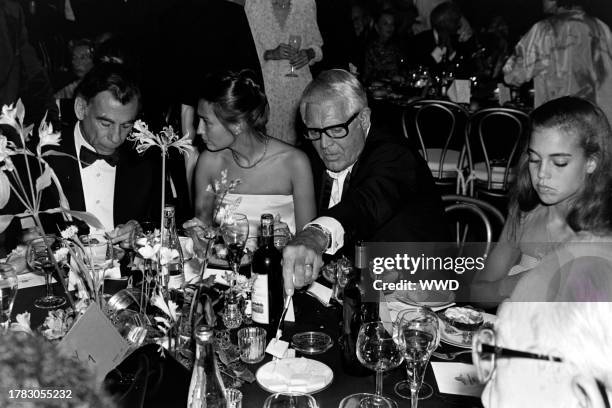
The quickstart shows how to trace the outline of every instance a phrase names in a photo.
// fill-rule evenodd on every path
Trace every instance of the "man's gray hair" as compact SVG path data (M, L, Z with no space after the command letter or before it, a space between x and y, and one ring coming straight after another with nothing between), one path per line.
M304 117L306 105L309 103L319 103L327 100L340 99L345 100L347 104L348 114L356 112L368 106L366 92L357 78L346 70L338 69L324 71L305 88L300 103L300 114Z
M612 388L612 369L610 365L612 358L612 326L609 321L612 314L612 302L508 302L499 310L497 328L506 340L518 336L530 336L536 343L532 351L561 357L566 362L573 364L577 373L586 374L598 379L608 388Z

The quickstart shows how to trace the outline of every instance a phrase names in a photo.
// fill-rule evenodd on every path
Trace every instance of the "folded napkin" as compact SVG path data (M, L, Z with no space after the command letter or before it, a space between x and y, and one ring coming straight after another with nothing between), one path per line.
M321 372L321 364L305 358L292 358L273 361L271 369L262 374L260 380L265 381L265 385L276 392L282 392L286 391L307 393L317 389L323 388L329 381L329 373Z
M448 362L431 362L431 363L440 393L480 397L484 388L484 384L479 383L476 369L474 365L462 363Z

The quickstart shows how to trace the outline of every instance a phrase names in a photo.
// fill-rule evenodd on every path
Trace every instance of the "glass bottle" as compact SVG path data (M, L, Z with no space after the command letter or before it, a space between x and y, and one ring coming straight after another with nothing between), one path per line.
M164 216L162 248L166 248L167 257L166 262L162 267L162 274L169 290L174 289L180 289L183 285L185 281L183 270L183 255L176 227L175 218L175 207L167 204L164 208Z
M218 366L213 346L214 342L214 331L212 327L204 325L200 325L195 329L196 349L196 359L193 370L189 391L187 408L226 408L226 393L225 389Z
M261 236L260 245L253 255L252 266L252 270L255 277L253 284L251 308L252 318L254 322L264 326L268 334L274 335L284 306L283 295L283 289L282 268L281 264L282 256L278 249L274 245L274 219L272 214L263 214L261 217L261 226L260 230Z
M342 367L348 375L357 376L363 376L372 375L372 371L364 367L357 358L356 353L356 343L360 328L365 323L379 321L379 316L378 303L374 301L365 301L366 287L371 281L367 266L366 248L360 240L355 247L355 254L354 267L346 285L343 290L343 307L342 334L340 339Z

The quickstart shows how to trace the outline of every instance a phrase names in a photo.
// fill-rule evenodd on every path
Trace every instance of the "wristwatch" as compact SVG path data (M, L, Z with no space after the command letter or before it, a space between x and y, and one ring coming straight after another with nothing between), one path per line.
M325 227L319 224L313 223L309 224L304 228L312 228L317 230L321 232L325 235L326 239L326 242L324 246L325 250L329 249L331 247L332 239L332 235L330 231Z

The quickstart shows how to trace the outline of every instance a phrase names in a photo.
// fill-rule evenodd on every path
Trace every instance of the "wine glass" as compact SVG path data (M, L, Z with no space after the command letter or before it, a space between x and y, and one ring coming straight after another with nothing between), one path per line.
M222 315L222 319L225 326L229 329L233 329L238 328L242 324L243 318L240 304L235 296L231 296L226 302Z
M276 393L267 397L264 403L264 408L318 408L318 405L315 399L310 394L297 393Z
M56 237L52 235L46 235L32 240L27 250L26 255L27 264L32 270L36 270L43 273L45 277L46 295L35 300L34 304L37 308L44 309L55 309L64 305L67 301L61 296L54 296L50 280L52 274L55 269L55 265L52 258L49 256L49 252L47 246L53 250L57 243Z
M399 344L395 342L391 334L387 332L382 322L370 322L362 325L357 338L356 351L357 357L362 365L372 370L376 371L376 389L375 394L365 393L354 394L344 398L340 405L342 407L358 406L361 408L393 408L397 407L396 402L382 395L383 383L383 372L393 369L400 365L403 360L402 351Z
M14 301L18 288L18 279L14 269L9 263L0 263L0 327L2 327L4 332L7 330L10 325L10 318Z
M299 52L301 45L301 36L291 34L293 35L290 35L288 43L290 47L294 50L296 54ZM294 71L294 67L295 66L291 65L291 72L287 74L286 73L286 77L298 77L298 76Z
M408 309L402 314L397 323L397 334L394 338L404 353L408 379L397 383L394 388L397 395L403 398L411 399L411 408L417 408L418 400L429 398L433 393L433 389L429 384L423 383L424 374L432 352L438 347L440 338L439 331L439 321L437 315L430 309L426 307L419 307L412 309Z
M222 235L227 249L227 260L233 272L232 276L229 283L232 288L234 287L236 277L238 273L243 255L245 245L249 232L249 225L247 217L243 214L235 213L227 218L221 228Z

